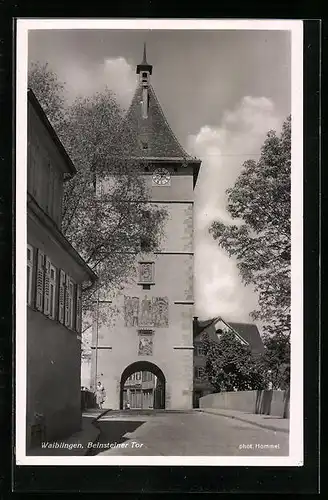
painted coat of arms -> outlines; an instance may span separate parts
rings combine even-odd
[[[138,355],[152,355],[153,353],[153,340],[152,335],[147,334],[142,336],[142,333],[139,337],[139,342]]]

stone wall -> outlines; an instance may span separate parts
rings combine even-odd
[[[199,399],[199,408],[211,408],[240,411],[257,414],[263,414],[286,418],[289,418],[289,391],[267,390],[257,391],[240,391],[232,392],[212,393]]]

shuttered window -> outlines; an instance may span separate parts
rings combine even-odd
[[[49,258],[45,257],[44,278],[44,298],[43,303],[44,301],[43,310],[44,314],[48,316],[50,313],[50,271],[51,263]]]
[[[64,271],[60,269],[59,278],[59,290],[58,311],[58,318],[59,322],[63,324],[64,323],[65,309],[65,286],[66,276]]]
[[[40,311],[43,311],[43,303],[44,281],[44,253],[38,249],[37,260],[36,285],[36,309]]]
[[[79,333],[81,333],[82,329],[82,302],[81,287],[82,286],[78,285],[76,287],[76,331]]]
[[[69,297],[69,285],[70,281],[69,276],[66,276],[65,289],[65,304],[64,308],[65,312],[65,319],[64,323],[68,328],[69,324],[69,302],[70,304]]]
[[[31,306],[32,302],[32,290],[33,270],[33,248],[31,245],[27,245],[27,305]]]
[[[82,327],[82,293],[81,286],[76,284],[62,269],[57,270],[49,258],[40,249],[36,250],[35,297],[35,308],[51,319],[56,319],[67,327],[81,333]],[[34,250],[31,245],[27,245],[27,304],[31,306],[33,299],[33,292]]]
[[[76,292],[75,291],[75,284],[70,278],[69,287],[69,328],[73,329],[75,321],[74,311],[75,299]]]
[[[57,279],[56,273],[56,269],[51,263],[50,269],[49,290],[49,301],[50,305],[49,316],[51,319],[55,319],[56,309],[56,277]]]

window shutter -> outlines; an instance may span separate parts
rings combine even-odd
[[[56,293],[56,269],[52,264],[50,267],[50,298],[49,296],[50,308],[49,317],[52,319],[56,318],[55,317],[55,307],[56,301],[55,303]]]
[[[51,263],[49,258],[45,256],[45,263],[44,284],[44,308],[43,310],[45,315],[49,315],[50,313],[50,271]]]
[[[31,306],[32,300],[32,290],[33,270],[33,248],[31,245],[27,245],[27,304]]]
[[[60,269],[59,280],[59,293],[58,312],[58,316],[59,322],[63,324],[64,322],[65,302],[64,303],[65,297],[65,280],[66,276],[64,271]]]
[[[66,276],[65,293],[65,326],[69,327],[70,325],[70,279],[68,275]]]
[[[44,254],[42,251],[38,250],[37,263],[37,267],[36,288],[36,309],[42,312],[43,308],[43,300],[44,278]]]
[[[81,289],[81,285],[77,285],[76,290],[76,331],[79,333],[81,333],[82,328],[82,302]]]
[[[68,327],[73,329],[74,325],[74,312],[75,314],[74,308],[74,304],[76,296],[75,289],[75,284],[70,278],[69,289],[69,322]]]

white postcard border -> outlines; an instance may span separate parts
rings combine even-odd
[[[128,19],[124,20],[50,19],[31,19],[21,18],[17,20],[16,67],[16,333],[16,465],[150,465],[191,466],[303,466],[303,261],[303,22],[299,20],[202,20]],[[292,82],[291,86],[292,104],[292,189],[291,217],[292,223],[292,274],[291,283],[292,305],[291,362],[290,430],[289,440],[290,448],[289,457],[255,457],[227,456],[221,457],[199,456],[162,456],[140,457],[125,456],[101,457],[97,456],[63,457],[26,456],[25,451],[26,421],[26,372],[27,368],[26,349],[26,255],[27,234],[26,221],[27,104],[28,30],[45,30],[43,29],[124,30],[282,30],[290,31],[292,40]]]

